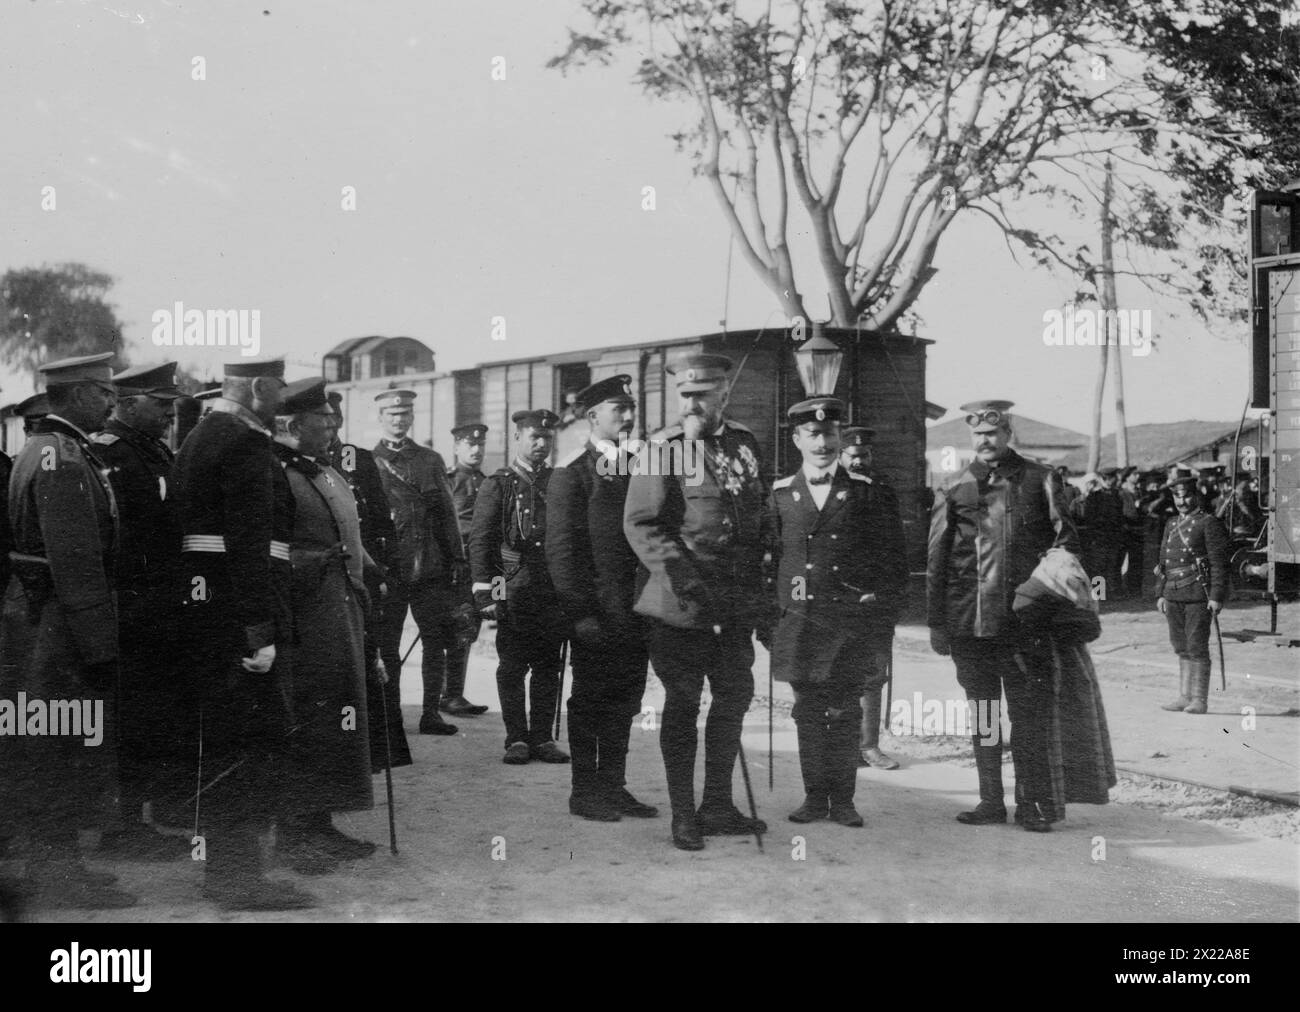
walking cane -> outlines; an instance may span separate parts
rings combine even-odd
[[[564,692],[564,679],[565,671],[568,661],[568,650],[569,642],[567,638],[563,641],[561,648],[561,663],[559,673],[557,696],[556,714],[554,728],[554,738],[557,742],[560,739]]]
[[[769,662],[768,725],[769,762],[769,792],[774,791],[774,747],[773,714],[774,679],[771,665]]]
[[[886,703],[884,712],[882,716],[885,725],[885,729],[888,729],[890,716],[892,709],[892,682],[893,678],[892,663],[892,640],[890,646],[890,653],[886,665],[887,674],[886,687]]]
[[[391,741],[387,706],[386,682],[386,677],[380,680],[380,691],[383,710],[383,721],[386,759],[385,774],[391,854],[395,856],[398,852],[395,824],[394,795],[391,775],[392,764]]]
[[[758,818],[755,800],[743,745],[738,741],[738,756],[742,770],[742,774],[752,819],[754,820],[755,828],[754,833],[759,851],[763,852],[762,834],[758,827]]]

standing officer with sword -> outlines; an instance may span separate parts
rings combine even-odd
[[[1164,710],[1206,714],[1211,670],[1209,635],[1211,624],[1218,630],[1218,614],[1228,594],[1228,536],[1221,522],[1202,509],[1195,476],[1187,475],[1173,479],[1166,487],[1179,514],[1166,524],[1157,576],[1157,608],[1167,619],[1171,642],[1180,664],[1180,693],[1177,699],[1161,706]],[[1222,668],[1222,648],[1220,636],[1220,656]]]

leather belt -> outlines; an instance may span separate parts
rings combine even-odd
[[[183,535],[182,544],[182,552],[188,552],[226,553],[227,549],[222,535],[192,535]],[[269,553],[271,557],[285,561],[290,561],[290,543],[271,539]]]

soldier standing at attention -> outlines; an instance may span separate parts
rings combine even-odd
[[[283,387],[283,360],[227,362],[222,392],[182,445],[174,469],[182,538],[182,574],[185,590],[182,625],[189,664],[181,689],[201,704],[202,784],[199,800],[204,852],[204,895],[228,910],[287,910],[315,906],[315,898],[291,884],[264,877],[259,837],[280,812],[282,789],[280,778],[290,724],[290,673],[277,660],[277,643],[292,641],[293,625],[289,605],[294,500],[272,451],[272,430]]]
[[[116,569],[121,667],[119,764],[123,829],[104,835],[101,850],[127,860],[159,860],[189,855],[188,839],[156,833],[141,820],[144,803],[151,802],[167,813],[166,823],[182,825],[186,815],[180,804],[194,788],[191,779],[197,744],[197,715],[176,692],[174,646],[179,638],[181,534],[172,475],[174,456],[163,440],[173,420],[175,400],[181,396],[174,379],[175,363],[137,367],[115,375],[117,402],[113,417],[92,439],[96,454],[106,463],[118,506],[121,537]]]
[[[115,746],[110,723],[118,680],[119,647],[112,567],[118,533],[113,493],[87,434],[103,427],[115,402],[108,352],[53,362],[40,367],[47,384],[50,414],[41,420],[15,461],[8,489],[12,573],[0,628],[0,697],[17,709],[20,692],[30,701],[71,704],[79,717],[89,716],[98,731],[79,721],[81,734],[30,733],[0,735],[0,837],[17,837],[27,844],[26,884],[36,907],[110,909],[135,905],[136,897],[115,888],[115,876],[87,869],[78,848],[78,829],[107,821],[109,805],[116,791]]]
[[[732,786],[744,715],[753,696],[754,629],[766,636],[773,615],[763,580],[763,559],[771,536],[766,494],[753,433],[723,416],[730,359],[709,353],[683,356],[668,369],[675,378],[681,422],[653,436],[642,454],[648,465],[632,475],[624,516],[625,535],[643,566],[635,611],[650,619],[649,648],[652,664],[666,691],[660,738],[671,804],[673,845],[684,850],[702,850],[705,835],[749,835],[767,830],[764,822],[743,815],[733,804]],[[698,740],[697,722],[702,689],[707,677],[712,697],[705,730],[705,777],[700,809],[695,806],[695,764]]]
[[[573,759],[570,813],[596,821],[617,821],[623,816],[655,817],[658,810],[637,800],[626,788],[626,762],[632,719],[639,713],[646,680],[648,659],[643,621],[633,610],[638,562],[623,532],[623,516],[632,463],[626,447],[618,444],[633,432],[636,404],[630,393],[631,376],[616,375],[593,384],[576,394],[575,411],[590,424],[590,439],[556,467],[549,489],[548,527],[545,540],[547,563],[566,619],[571,626],[573,685],[569,701],[569,741]]]
[[[417,395],[411,390],[388,390],[376,396],[384,436],[373,450],[393,516],[397,539],[391,555],[381,651],[392,694],[400,696],[401,638],[408,608],[416,622],[422,642],[423,707],[419,727],[420,734],[453,735],[457,727],[443,720],[439,710],[445,679],[445,653],[457,641],[453,611],[468,599],[468,569],[442,456],[431,448],[419,445],[407,436],[414,420],[413,403]]]
[[[1172,480],[1165,488],[1171,495],[1177,515],[1166,524],[1157,575],[1157,609],[1166,616],[1171,643],[1180,663],[1180,695],[1176,700],[1162,705],[1161,709],[1197,714],[1206,714],[1211,670],[1209,638],[1213,619],[1228,596],[1228,537],[1221,522],[1201,508],[1197,479],[1190,475]]]
[[[467,555],[474,509],[479,489],[486,477],[480,469],[485,454],[485,439],[489,426],[479,423],[469,423],[453,428],[455,465],[448,473],[458,526]],[[464,693],[470,650],[481,626],[481,620],[475,612],[473,628],[474,640],[448,649],[446,653],[446,678],[440,708],[444,712],[459,716],[477,716],[487,712],[488,706],[472,703],[465,698]]]
[[[859,426],[848,426],[840,430],[841,453],[839,462],[849,473],[863,475],[868,481],[868,513],[875,529],[873,551],[878,552],[877,572],[884,585],[882,590],[875,591],[877,600],[872,609],[872,622],[876,635],[871,648],[863,657],[867,669],[862,698],[862,729],[860,765],[886,770],[898,769],[899,763],[879,748],[882,697],[892,672],[893,631],[905,600],[908,573],[901,517],[896,492],[873,468],[872,442],[875,430]]]
[[[532,760],[565,764],[571,759],[553,740],[566,635],[562,614],[547,567],[544,546],[547,518],[547,495],[552,469],[548,464],[558,417],[547,409],[514,412],[516,455],[510,466],[493,473],[481,486],[475,508],[470,543],[474,598],[481,613],[498,621],[496,643],[499,660],[496,677],[506,734],[504,763],[525,764]],[[525,679],[532,674],[526,691]]]

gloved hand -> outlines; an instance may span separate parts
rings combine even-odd
[[[598,619],[593,616],[587,616],[575,622],[574,629],[575,638],[583,645],[592,648],[597,648],[604,644],[605,640],[604,632]]]

